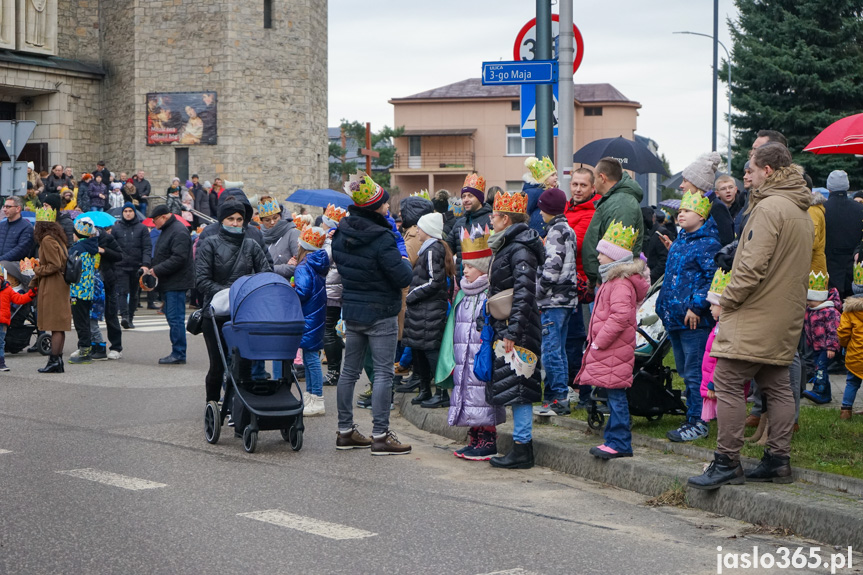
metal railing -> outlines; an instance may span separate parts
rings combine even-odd
[[[460,153],[424,153],[419,156],[411,156],[399,154],[395,154],[393,167],[398,169],[436,170],[441,169],[466,170],[473,170],[475,166],[475,154],[470,152],[462,152]]]

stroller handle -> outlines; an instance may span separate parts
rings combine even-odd
[[[638,334],[642,336],[654,349],[657,349],[659,345],[657,341],[652,338],[647,332],[640,327],[637,327]]]

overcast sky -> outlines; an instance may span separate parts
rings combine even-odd
[[[534,0],[329,0],[329,126],[337,126],[342,118],[371,123],[373,131],[393,124],[393,108],[387,101],[481,75],[482,61],[511,60],[515,37],[523,25],[536,15]],[[610,83],[630,99],[641,103],[636,133],[655,140],[675,171],[680,171],[701,153],[710,151],[712,112],[712,44],[709,38],[671,34],[683,30],[712,34],[713,1],[705,0],[666,0],[647,2],[640,0],[573,0],[575,22],[584,37],[585,55],[573,81],[577,83]],[[731,49],[726,19],[737,14],[732,0],[720,0],[720,40]],[[727,138],[725,83],[719,83],[719,149],[725,150]],[[553,14],[560,12],[557,0],[552,5]],[[720,46],[720,63],[725,54]]]

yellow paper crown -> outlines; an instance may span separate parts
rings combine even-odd
[[[43,204],[43,207],[35,209],[35,218],[37,222],[52,222],[56,221],[56,212],[51,206],[47,204]]]
[[[462,192],[464,192],[464,188],[468,188],[475,189],[479,191],[484,194],[485,190],[486,182],[484,178],[475,173],[472,173],[467,176],[464,182]]]
[[[859,262],[854,265],[853,276],[853,283],[857,285],[863,285],[863,262]]]
[[[384,190],[369,177],[365,172],[358,170],[356,174],[351,175],[349,179],[344,185],[344,190],[352,199],[355,205],[362,207],[375,203],[383,194]]]
[[[492,251],[488,245],[488,241],[490,234],[487,224],[484,229],[479,226],[475,226],[469,233],[467,229],[462,228],[461,244],[462,250],[462,259],[465,260],[477,259],[492,256]]]
[[[281,208],[278,201],[275,199],[271,199],[270,201],[263,203],[258,203],[258,213],[259,217],[267,217],[279,214],[281,212]]]
[[[680,208],[681,210],[685,209],[696,213],[705,219],[709,217],[711,206],[710,200],[699,193],[686,192],[681,201]]]
[[[710,286],[709,292],[721,295],[729,283],[731,276],[731,272],[724,272],[721,268],[717,268]]]
[[[546,179],[557,171],[553,163],[549,157],[545,156],[541,160],[535,157],[530,157],[525,160],[525,166],[529,169],[531,177],[539,183],[543,183]]]
[[[494,202],[493,211],[509,213],[518,213],[527,214],[527,195],[522,192],[500,192],[495,195]]]
[[[819,292],[827,292],[828,290],[829,275],[822,272],[817,272],[811,271],[809,275],[809,290]],[[856,277],[856,269],[855,271],[855,279]]]
[[[626,250],[631,251],[638,236],[638,231],[633,227],[624,227],[621,222],[617,222],[613,221],[606,231],[602,239],[603,240]]]
[[[418,192],[414,193],[411,194],[412,197],[418,197],[431,201],[431,199],[429,193],[427,189],[423,189]]]

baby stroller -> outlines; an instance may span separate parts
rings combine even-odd
[[[637,331],[633,383],[627,392],[630,415],[645,417],[649,421],[658,421],[664,414],[683,415],[687,412],[681,397],[681,390],[672,389],[672,370],[663,363],[665,357],[671,348],[671,342],[668,335],[655,311],[655,306],[662,283],[662,277],[649,289],[644,302],[637,312]],[[587,420],[590,428],[597,430],[603,426],[606,412],[608,413],[606,389],[596,387],[591,394]]]
[[[34,333],[38,333],[36,322],[36,317],[32,303],[19,306],[13,305],[13,309],[5,338],[5,352],[11,354],[17,353],[30,346],[31,337]],[[0,264],[9,276],[16,278],[25,291],[29,285],[30,277],[21,273],[18,262],[1,261]],[[46,356],[51,354],[51,333],[43,333],[38,335],[36,342],[40,353]]]
[[[226,387],[225,398],[221,408],[215,400],[208,403],[205,412],[205,435],[208,442],[214,445],[218,441],[222,423],[229,410],[234,421],[235,433],[242,436],[244,449],[249,453],[255,452],[259,430],[280,430],[283,438],[295,452],[302,448],[304,427],[302,394],[292,367],[304,331],[304,318],[298,297],[288,281],[273,272],[240,277],[231,287],[229,294],[230,321],[224,324],[222,331],[230,356],[218,341],[220,356],[225,367]],[[251,360],[265,360],[282,361],[282,378],[278,380],[252,380],[251,375]],[[292,386],[296,386],[297,395],[292,394]],[[215,314],[211,320],[217,326]]]

